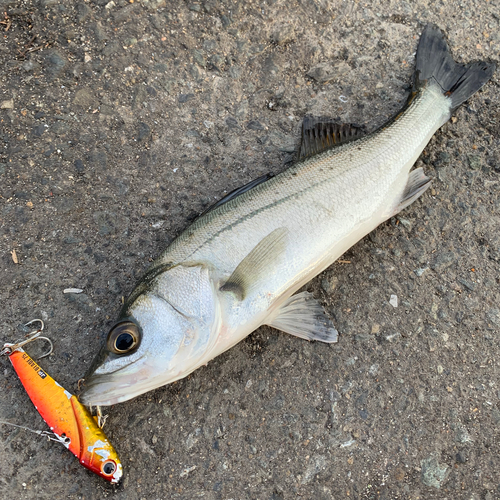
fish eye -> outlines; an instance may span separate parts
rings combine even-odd
[[[104,462],[101,467],[101,470],[103,474],[108,476],[114,474],[117,468],[117,467],[114,461],[110,460]]]
[[[140,334],[138,326],[134,323],[130,321],[124,321],[114,326],[109,333],[107,341],[108,350],[116,354],[126,354],[133,350],[139,345],[140,339]]]

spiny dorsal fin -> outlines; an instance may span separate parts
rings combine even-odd
[[[301,145],[299,153],[299,160],[322,152],[334,146],[348,142],[364,135],[364,127],[353,124],[341,124],[330,118],[324,117],[314,117],[310,115],[306,115],[303,120],[302,126]]]

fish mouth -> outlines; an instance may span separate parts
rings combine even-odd
[[[109,406],[130,399],[142,393],[136,391],[136,386],[138,381],[147,376],[144,372],[144,367],[139,368],[135,365],[140,358],[114,370],[102,372],[104,367],[109,360],[110,355],[104,347],[96,357],[84,376],[83,390],[79,396],[80,401],[85,405],[90,406]]]
[[[137,392],[137,387],[133,380],[129,382],[118,382],[115,377],[107,375],[96,375],[85,381],[84,389],[79,398],[82,403],[87,406],[109,406],[132,399],[143,392]]]
[[[80,401],[87,406],[108,406],[127,401],[167,383],[166,377],[166,373],[162,372],[158,373],[159,367],[155,365],[145,365],[142,357],[125,366],[114,371],[106,373],[99,373],[89,370],[84,380],[83,389],[79,397]]]

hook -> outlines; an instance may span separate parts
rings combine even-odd
[[[102,411],[100,406],[97,405],[96,407],[97,417],[97,423],[98,427],[102,429],[103,428],[107,418],[108,418],[108,415],[103,415]]]
[[[24,326],[28,326],[34,323],[39,322],[41,325],[41,327],[36,331],[40,332],[44,330],[44,324],[43,320],[39,319],[33,319],[25,324]]]
[[[40,356],[36,359],[41,359],[50,355],[53,351],[53,345],[52,341],[48,338],[43,336],[40,336],[36,338],[47,341],[50,345],[50,349],[46,353],[41,356]]]
[[[3,348],[0,352],[0,355],[10,355],[14,351],[31,342],[37,339],[46,340],[50,345],[49,351],[38,358],[41,359],[45,357],[50,355],[53,351],[53,345],[52,341],[48,338],[40,335],[44,328],[44,322],[40,319],[34,319],[25,324],[24,326],[28,326],[38,321],[41,325],[40,328],[26,335],[26,340],[16,342],[12,344],[8,343],[4,344]]]

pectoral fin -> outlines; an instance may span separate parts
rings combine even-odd
[[[277,262],[281,260],[285,251],[288,232],[287,228],[277,228],[264,238],[257,245],[240,263],[236,268],[227,281],[220,289],[221,291],[234,293],[242,301],[249,293],[253,289],[268,278],[269,274],[273,272]]]
[[[321,305],[309,292],[303,292],[292,296],[284,302],[278,311],[271,321],[267,323],[268,325],[300,338],[308,340],[316,340],[328,343],[332,343],[337,342],[338,333],[334,326]]]
[[[432,181],[433,180],[426,176],[422,168],[417,168],[409,174],[407,183],[400,201],[396,208],[394,210],[391,216],[395,215],[415,201],[419,197],[430,187]]]

